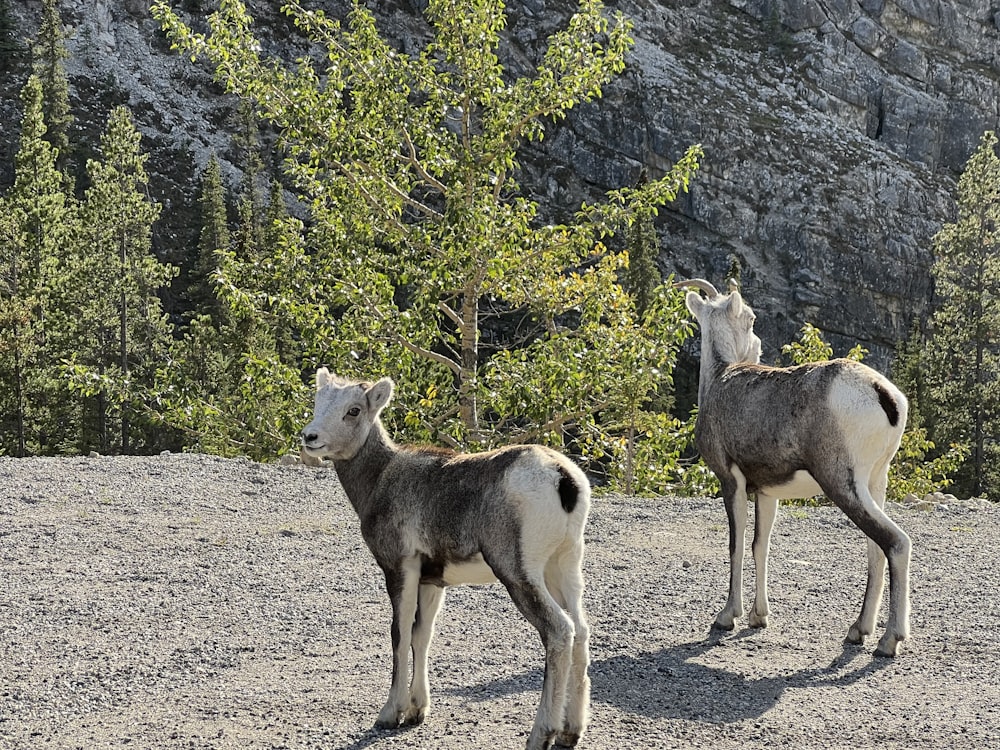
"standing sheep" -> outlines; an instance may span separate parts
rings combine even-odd
[[[393,670],[389,696],[376,721],[380,728],[422,723],[429,707],[427,653],[446,586],[503,582],[519,612],[538,630],[545,649],[545,671],[539,708],[527,744],[528,750],[540,750],[551,745],[574,746],[586,727],[589,705],[589,631],[582,603],[584,532],[590,501],[590,485],[584,473],[560,453],[538,445],[513,446],[476,454],[462,454],[443,449],[397,447],[382,426],[379,416],[392,397],[394,385],[388,377],[373,383],[342,380],[323,368],[317,370],[314,420],[301,432],[305,454],[332,460],[341,483],[360,520],[362,536],[384,574],[392,609]],[[413,678],[409,683],[409,650],[413,650]]]
[[[868,578],[860,616],[848,631],[846,641],[857,644],[873,632],[883,592],[886,558],[890,576],[889,620],[875,653],[880,656],[896,656],[900,642],[909,636],[909,585],[910,539],[884,512],[889,465],[898,448],[905,427],[908,406],[906,398],[888,379],[861,363],[845,359],[781,368],[760,365],[761,345],[753,330],[755,315],[734,286],[728,294],[720,294],[709,282],[699,279],[675,284],[701,289],[707,298],[692,290],[686,297],[687,308],[698,320],[702,336],[696,444],[704,460],[719,479],[729,521],[730,577],[729,598],[714,625],[730,631],[743,612],[742,574],[748,493],[756,493],[756,522],[752,546],[756,573],[756,596],[749,618],[750,627],[766,627],[768,618],[767,563],[770,536],[779,499],[827,495],[868,537]]]

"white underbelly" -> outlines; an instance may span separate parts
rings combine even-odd
[[[788,482],[780,485],[759,488],[759,493],[779,499],[803,499],[823,494],[823,491],[811,474],[803,469],[796,472]]]
[[[450,563],[446,565],[442,574],[442,579],[445,585],[449,586],[466,584],[470,585],[493,584],[498,580],[490,567],[486,564],[481,555],[477,555],[466,561],[458,563]]]

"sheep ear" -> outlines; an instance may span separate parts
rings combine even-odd
[[[741,296],[738,291],[733,291],[730,295],[728,306],[728,313],[731,319],[736,319],[743,313],[744,304]]]
[[[321,367],[316,372],[316,386],[317,390],[321,389],[329,384],[333,381],[333,377],[326,367]]]
[[[690,313],[696,318],[700,320],[701,318],[701,313],[704,309],[707,303],[704,301],[699,292],[695,291],[689,291],[685,297],[685,304]]]
[[[366,394],[370,408],[377,414],[388,404],[392,397],[394,390],[394,383],[390,378],[386,377],[381,379],[369,388],[366,392]]]

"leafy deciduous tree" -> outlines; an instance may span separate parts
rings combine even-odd
[[[801,327],[799,340],[782,346],[781,353],[787,358],[790,365],[797,365],[828,360],[833,357],[833,347],[822,338],[821,331],[812,324],[807,322]],[[860,363],[868,352],[858,343],[844,357]]]
[[[153,9],[176,47],[194,57],[207,56],[229,90],[253,101],[262,115],[277,127],[288,156],[286,170],[312,214],[308,232],[293,219],[267,259],[250,267],[235,257],[222,270],[222,290],[232,306],[278,315],[300,332],[306,362],[328,361],[347,375],[392,371],[401,385],[398,402],[411,436],[441,440],[456,446],[485,445],[508,439],[574,441],[583,449],[607,444],[605,416],[629,398],[623,385],[641,353],[651,362],[663,361],[659,347],[676,347],[688,330],[679,308],[659,301],[661,311],[676,316],[656,321],[657,336],[648,328],[618,284],[625,257],[602,246],[603,239],[673,199],[689,183],[700,151],[694,146],[670,173],[637,188],[614,191],[599,205],[584,205],[571,224],[544,224],[516,181],[518,148],[526,141],[539,139],[576,104],[599,98],[603,86],[622,70],[631,41],[628,22],[620,15],[609,18],[598,0],[584,0],[564,30],[552,35],[534,76],[512,80],[499,62],[500,33],[506,21],[502,3],[430,1],[425,12],[434,38],[419,55],[402,54],[379,35],[373,15],[356,2],[346,25],[292,2],[284,9],[320,49],[314,60],[302,60],[294,70],[262,56],[244,5],[236,0],[223,0],[205,35],[194,33],[161,1]]]

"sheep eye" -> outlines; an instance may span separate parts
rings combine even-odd
[[[351,417],[355,417],[359,416],[360,412],[361,411],[359,407],[355,406],[348,410],[347,415]]]

